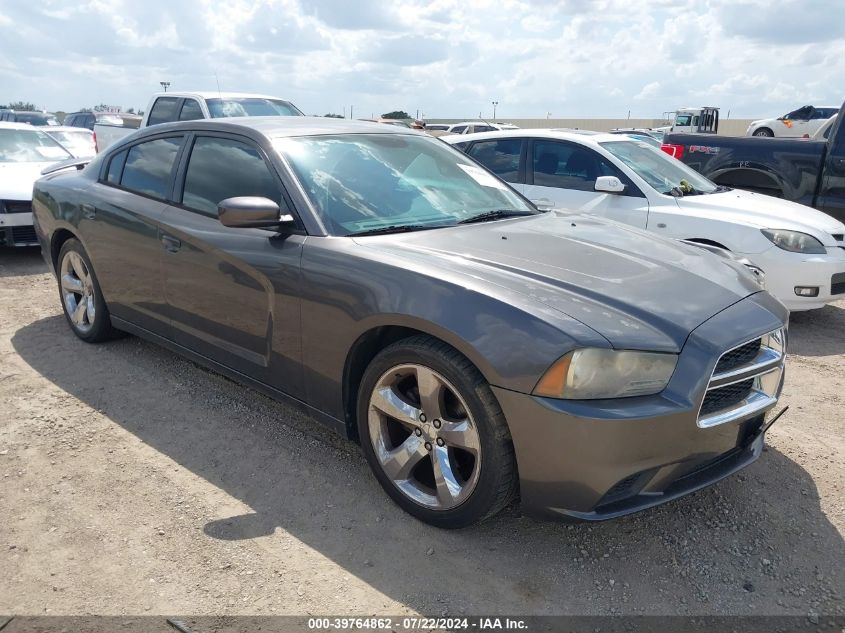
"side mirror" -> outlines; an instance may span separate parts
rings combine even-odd
[[[596,179],[594,187],[594,191],[608,193],[619,194],[624,193],[626,186],[617,177],[611,176],[601,176]]]
[[[218,218],[223,225],[234,228],[255,228],[276,227],[286,224],[292,224],[294,220],[293,216],[289,214],[281,215],[279,204],[267,198],[259,197],[242,196],[225,199],[218,204]]]

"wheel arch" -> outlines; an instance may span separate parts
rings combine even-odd
[[[349,349],[344,366],[342,384],[342,395],[344,418],[348,438],[359,443],[356,417],[357,397],[363,375],[370,363],[381,350],[398,341],[418,336],[426,336],[447,345],[466,358],[482,375],[491,385],[494,371],[486,362],[475,354],[465,352],[466,347],[447,334],[434,332],[422,325],[416,324],[410,325],[383,324],[370,327],[357,338]]]
[[[711,176],[711,180],[718,184],[756,192],[783,198],[784,194],[784,185],[774,174],[759,169],[737,168],[729,168]]]
[[[54,272],[58,270],[58,259],[62,246],[70,239],[80,239],[74,232],[64,227],[60,227],[53,232],[50,239],[50,257]]]

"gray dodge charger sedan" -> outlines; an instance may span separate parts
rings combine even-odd
[[[45,259],[57,277],[60,300],[72,332],[92,344],[125,332],[147,338],[303,410],[357,442],[385,491],[406,511],[435,526],[463,527],[496,513],[518,495],[527,513],[570,519],[602,520],[652,506],[704,487],[748,465],[761,454],[765,431],[782,386],[787,313],[741,265],[698,249],[584,215],[555,211],[541,212],[487,170],[435,138],[393,126],[303,117],[194,121],[154,126],[133,134],[80,169],[69,167],[45,176],[34,186],[34,216]]]

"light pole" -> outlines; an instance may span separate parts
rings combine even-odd
[[[160,84],[165,92],[167,92],[167,88],[170,86],[170,82],[168,81],[161,81]]]
[[[496,119],[496,107],[498,106],[499,102],[497,101],[492,101],[493,111],[493,119],[494,123]]]

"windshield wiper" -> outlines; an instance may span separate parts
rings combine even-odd
[[[407,225],[394,225],[384,226],[352,233],[348,236],[362,236],[386,234],[394,233],[409,232],[437,228],[446,225],[432,225],[411,224]]]
[[[459,221],[458,224],[466,224],[490,221],[503,218],[536,215],[536,213],[531,211],[505,210],[494,210],[481,213]]]

